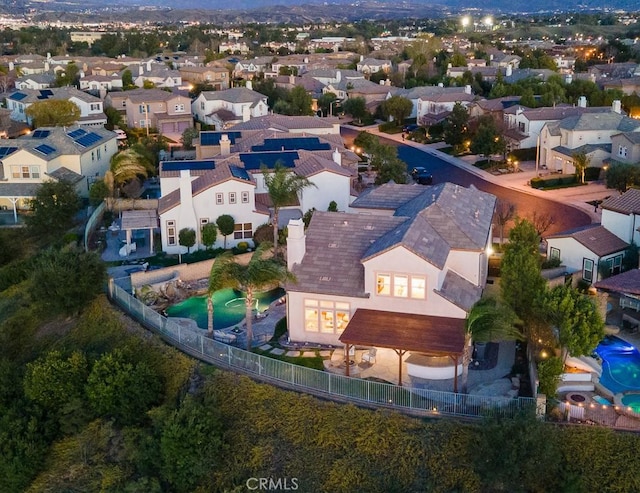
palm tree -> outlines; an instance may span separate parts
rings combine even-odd
[[[253,337],[252,324],[254,297],[257,292],[279,283],[295,279],[292,273],[288,271],[285,265],[277,261],[275,257],[265,258],[267,251],[271,249],[271,243],[263,242],[256,250],[247,264],[239,264],[230,252],[226,252],[216,258],[210,273],[207,304],[208,308],[208,333],[213,334],[213,308],[212,296],[215,291],[225,288],[232,288],[245,292],[247,341],[247,350],[251,350],[251,345]]]
[[[478,301],[470,310],[465,323],[465,334],[463,358],[463,371],[461,379],[462,392],[467,393],[468,367],[471,361],[473,350],[473,341],[480,342],[495,342],[503,340],[520,340],[524,339],[523,335],[515,326],[519,321],[514,312],[506,305],[497,303],[494,298],[486,298]]]
[[[141,176],[146,177],[153,172],[153,165],[147,158],[133,149],[127,149],[117,154],[112,157],[109,172],[111,175],[110,179],[116,187],[120,188],[126,183],[139,178]]]
[[[261,167],[264,178],[264,182],[273,206],[273,216],[272,220],[273,228],[273,234],[274,256],[278,257],[278,229],[279,211],[281,207],[293,204],[299,192],[307,187],[316,186],[305,177],[298,175],[284,167],[280,162],[277,162],[271,173],[265,165]]]

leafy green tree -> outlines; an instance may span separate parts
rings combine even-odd
[[[215,243],[217,238],[217,226],[213,223],[207,223],[202,227],[201,232],[201,236],[202,244],[205,245],[206,249],[210,249]]]
[[[405,119],[409,117],[413,109],[412,101],[402,96],[392,96],[392,97],[384,101],[381,106],[382,113],[386,118],[392,117],[398,126],[403,124]]]
[[[85,253],[67,249],[58,251],[50,249],[40,254],[37,260],[32,276],[31,297],[46,307],[52,313],[60,313],[71,315],[78,313],[91,301],[103,292],[106,275],[105,267],[98,255],[92,252]]]
[[[223,235],[224,239],[224,248],[226,251],[227,245],[227,237],[234,232],[235,224],[235,220],[232,216],[227,214],[223,214],[216,219],[216,224],[219,232]]]
[[[126,92],[126,90],[135,89],[136,87],[133,81],[133,78],[132,73],[130,69],[125,69],[122,74],[122,78],[123,88]]]
[[[581,185],[584,183],[584,176],[586,168],[590,165],[590,159],[583,150],[572,154],[573,165],[575,170],[576,177]]]
[[[190,248],[195,245],[196,237],[196,231],[192,228],[184,228],[179,231],[179,245],[187,247],[189,254],[190,252]]]
[[[56,87],[75,86],[77,87],[79,82],[79,74],[80,70],[76,63],[72,61],[65,66],[64,70],[57,73],[56,78],[55,85]]]
[[[604,323],[592,299],[570,286],[560,285],[548,291],[545,297],[544,307],[549,321],[558,329],[558,341],[563,349],[564,356],[563,363],[569,354],[576,357],[590,354],[604,337]]]
[[[529,221],[516,219],[515,226],[510,230],[509,241],[505,246],[505,250],[501,265],[500,287],[502,300],[511,307],[518,317],[526,324],[530,319],[545,291],[546,282],[541,275],[541,267],[539,251],[539,237],[534,227]]]
[[[457,51],[450,57],[450,62],[453,67],[466,67],[467,65],[467,61],[464,55]]]
[[[157,374],[145,362],[136,362],[121,349],[117,349],[105,354],[95,362],[87,380],[86,393],[90,404],[94,411],[100,416],[115,418],[119,423],[128,424],[140,422],[151,406],[160,400],[162,389],[162,382]]]
[[[254,302],[256,293],[275,284],[293,280],[293,276],[282,263],[275,258],[265,258],[266,253],[273,246],[266,241],[258,247],[247,264],[238,264],[230,252],[226,252],[222,255],[217,257],[211,269],[209,281],[209,292],[214,292],[220,289],[227,288],[237,289],[245,293],[247,344],[247,350],[251,350],[253,335],[252,327]]]
[[[317,101],[317,105],[322,111],[325,116],[330,115],[328,114],[333,113],[332,108],[332,103],[335,108],[335,103],[337,99],[336,95],[332,92],[328,92],[320,96]]]
[[[124,122],[123,123],[123,118],[121,113],[115,108],[111,107],[104,108],[104,112],[107,117],[107,122],[104,127],[110,130],[114,130],[117,127],[122,127]]]
[[[552,356],[545,360],[541,360],[537,365],[539,384],[539,388],[536,392],[544,394],[550,398],[555,396],[557,392],[557,387],[560,382],[562,374],[564,370],[564,363],[563,359],[556,356]]]
[[[183,133],[181,137],[181,141],[184,149],[190,150],[195,148],[194,147],[193,141],[199,137],[199,132],[197,128],[193,127],[189,127],[183,131]]]
[[[45,181],[38,188],[34,197],[30,202],[31,214],[25,217],[25,222],[29,233],[40,241],[45,243],[59,238],[75,225],[75,217],[81,207],[81,200],[73,184],[65,181]]]
[[[533,89],[527,88],[523,90],[521,95],[520,102],[519,100],[520,105],[530,108],[535,108],[539,105],[535,99]]]
[[[32,123],[35,128],[51,126],[69,126],[77,122],[81,115],[80,109],[73,101],[55,99],[33,102],[25,111],[26,115]]]
[[[87,358],[80,352],[76,351],[66,358],[58,351],[54,350],[27,365],[23,383],[26,397],[55,413],[66,403],[75,398],[81,398],[84,394],[84,388],[89,372]]]
[[[311,108],[312,104],[312,100],[311,96],[303,86],[295,86],[290,92],[290,107],[292,111],[292,115],[297,116],[313,115],[313,112]]]
[[[615,163],[610,165],[606,172],[605,178],[607,188],[615,189],[621,194],[628,190],[631,187],[640,185],[640,168],[637,164],[621,163]]]
[[[264,179],[264,184],[270,199],[273,212],[272,222],[273,232],[274,255],[278,257],[278,243],[279,215],[280,209],[295,202],[301,192],[306,188],[315,186],[310,180],[284,167],[281,163],[277,162],[272,171],[264,166],[261,169]]]
[[[444,123],[443,140],[448,144],[454,147],[454,152],[460,152],[460,151],[464,144],[469,138],[468,128],[469,116],[469,112],[461,103],[457,102],[454,106],[451,114]]]
[[[463,372],[461,378],[461,386],[463,394],[467,392],[468,368],[472,358],[473,348],[473,342],[497,342],[507,340],[519,340],[524,338],[515,325],[518,321],[517,317],[511,308],[505,305],[499,305],[494,298],[486,298],[478,301],[471,309],[465,321],[465,338],[463,358]]]
[[[491,160],[491,155],[501,153],[505,151],[506,145],[503,137],[496,127],[494,119],[489,116],[480,118],[478,127],[472,140],[470,149],[475,154],[480,154],[486,156],[489,161]]]
[[[349,98],[341,104],[344,112],[345,113],[351,115],[354,119],[358,120],[358,124],[362,122],[362,118],[367,114],[366,102],[363,97],[356,97],[352,98]]]
[[[102,203],[109,196],[110,192],[108,187],[104,179],[100,179],[92,183],[89,189],[89,201],[92,206],[96,206]]]
[[[327,211],[332,212],[338,212],[338,207],[336,202],[332,200],[329,204]]]

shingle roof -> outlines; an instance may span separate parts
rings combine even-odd
[[[388,183],[384,185],[364,191],[350,206],[352,208],[365,208],[370,209],[395,210],[412,199],[420,195],[424,192],[424,186],[416,184],[410,186],[406,185],[392,183]]]
[[[233,131],[244,130],[264,130],[273,129],[282,131],[299,130],[303,130],[309,128],[333,128],[335,124],[339,122],[338,118],[320,118],[308,116],[300,116],[296,117],[281,115],[265,115],[265,116],[253,118],[247,121],[238,124],[233,127]]]
[[[633,269],[628,271],[608,278],[600,281],[593,285],[598,289],[603,289],[603,290],[636,295],[640,295],[640,269]]]
[[[601,208],[624,214],[640,214],[640,189],[629,189],[624,194],[617,196],[613,196],[603,202]]]
[[[569,148],[565,146],[558,146],[553,148],[553,150],[568,157],[572,157],[574,154],[578,153],[583,152],[587,155],[599,150],[610,154],[612,149],[612,144],[585,144],[576,148]]]
[[[462,277],[451,270],[448,270],[442,285],[438,293],[446,299],[453,303],[464,310],[469,311],[472,307],[480,298],[482,294],[482,287],[475,285]]]
[[[638,121],[613,111],[606,113],[591,114],[587,113],[566,118],[560,121],[560,128],[570,130],[580,131],[583,130],[618,130],[622,132],[632,131],[640,127],[640,121]]]
[[[612,139],[614,137],[621,136],[625,138],[631,142],[633,144],[640,144],[640,132],[623,132],[625,133],[615,134],[617,135],[612,135]]]
[[[599,257],[605,256],[614,253],[619,252],[627,248],[630,245],[612,233],[604,227],[600,225],[588,225],[547,237],[548,239],[559,238],[572,238],[587,248]]]
[[[226,101],[232,103],[249,103],[256,104],[268,97],[245,87],[238,87],[236,88],[232,88],[220,91],[203,91],[201,94],[204,99],[208,101]]]

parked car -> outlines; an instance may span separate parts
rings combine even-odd
[[[405,125],[402,130],[402,131],[406,133],[410,133],[420,128],[420,125],[416,124],[408,124],[410,125]]]
[[[433,185],[433,177],[431,173],[426,168],[422,167],[414,167],[411,171],[411,175],[415,182],[422,185]]]

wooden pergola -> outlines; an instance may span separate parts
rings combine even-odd
[[[339,339],[345,346],[346,376],[349,376],[349,351],[354,345],[388,348],[393,349],[399,357],[399,385],[402,386],[402,358],[409,351],[419,352],[432,356],[450,356],[455,365],[454,376],[454,392],[457,392],[457,367],[464,350],[464,319],[392,312],[366,309],[357,309]]]
[[[132,235],[132,231],[136,230],[145,229],[149,230],[150,238],[150,252],[154,252],[153,237],[154,229],[158,227],[158,218],[155,210],[127,210],[122,212],[121,230],[125,230],[127,251],[128,253],[131,243]]]

